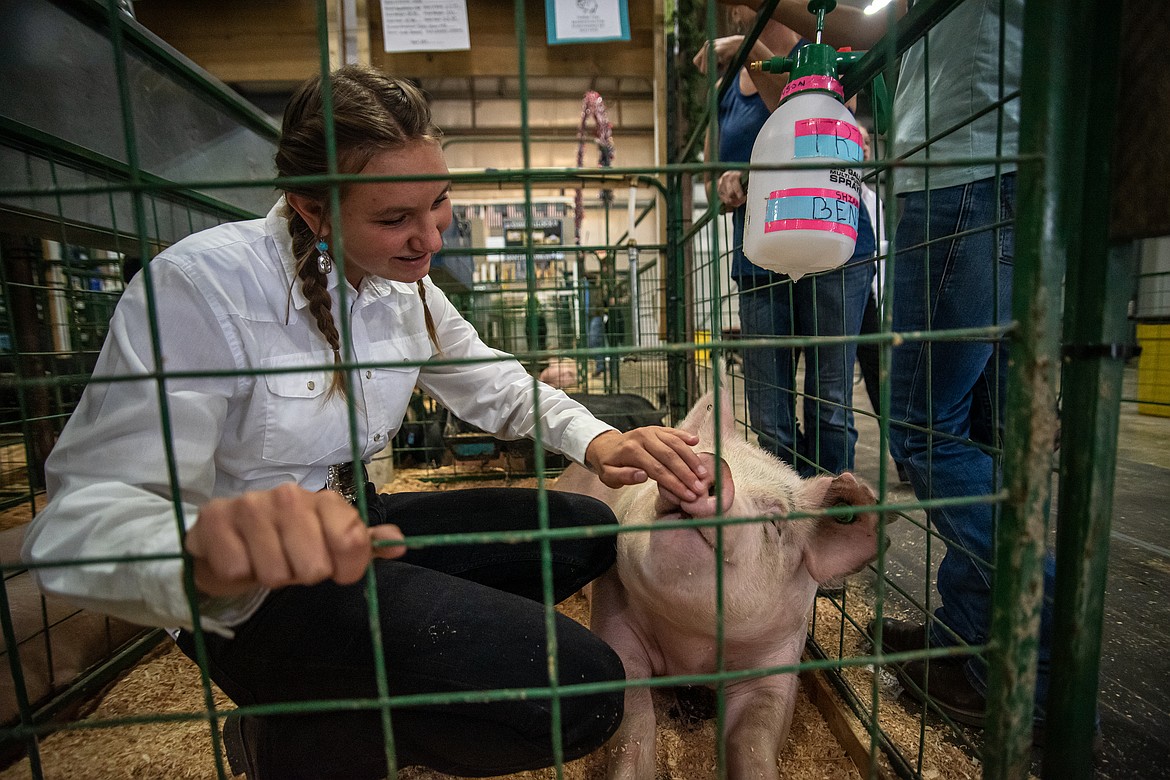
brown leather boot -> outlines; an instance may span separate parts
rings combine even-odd
[[[949,658],[917,659],[894,665],[907,694],[919,702],[930,701],[942,712],[954,721],[979,728],[983,728],[986,708],[986,698],[970,682],[964,670],[967,658]],[[882,622],[882,645],[885,652],[909,652],[926,649],[926,629],[923,625],[887,618]],[[871,623],[869,633],[873,637],[876,626]]]

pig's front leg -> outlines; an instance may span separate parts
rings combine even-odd
[[[726,733],[728,780],[779,780],[778,755],[789,731],[795,699],[797,679],[793,673],[764,679],[748,680],[728,686]]]
[[[624,715],[618,729],[606,744],[606,775],[609,780],[654,780],[656,758],[655,721],[651,689],[643,687],[627,688],[624,698]],[[612,647],[622,660],[627,679],[649,679],[652,675],[652,665],[647,652],[632,622],[633,618],[626,605],[626,594],[615,569],[593,582],[590,629]]]
[[[655,773],[656,752],[655,733],[655,721],[651,691],[647,688],[630,688],[625,695],[625,714],[618,730],[606,745],[607,756],[606,771],[607,780],[653,780]]]

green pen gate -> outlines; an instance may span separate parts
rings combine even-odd
[[[1019,166],[1012,323],[975,332],[892,333],[888,294],[880,331],[857,340],[877,345],[886,371],[895,342],[982,338],[1012,351],[1000,491],[964,500],[993,503],[998,519],[992,635],[987,645],[962,649],[985,657],[990,670],[987,733],[977,740],[929,707],[901,708],[914,725],[906,735],[888,734],[890,660],[869,646],[864,622],[895,600],[922,615],[931,605],[932,557],[942,546],[924,518],[929,505],[898,488],[886,455],[890,418],[853,399],[883,517],[919,535],[925,555],[909,586],[885,577],[889,550],[840,594],[819,598],[801,669],[852,725],[853,758],[864,776],[932,777],[924,745],[942,730],[968,745],[986,778],[1025,777],[1031,764],[1031,718],[1044,552],[1054,483],[1058,480],[1056,630],[1044,776],[1089,777],[1104,583],[1128,303],[1135,271],[1131,244],[1111,242],[1106,204],[1110,199],[1109,150],[1119,68],[1120,12],[1112,3],[1064,1],[1026,8],[1023,88],[1001,99],[1021,105],[1019,153],[996,161]],[[18,2],[0,15],[29,10],[99,64],[88,72],[66,58],[39,74],[17,53],[0,55],[6,82],[74,107],[46,121],[35,102],[10,101],[0,120],[0,257],[2,261],[0,500],[16,526],[43,505],[42,463],[92,371],[113,305],[130,276],[166,245],[211,224],[264,214],[273,198],[270,162],[278,130],[271,119],[203,73],[108,2]],[[452,173],[454,201],[467,186],[511,187],[520,203],[504,225],[519,237],[506,247],[478,245],[473,232],[447,244],[444,269],[491,258],[498,272],[449,294],[490,344],[517,355],[535,374],[560,358],[573,364],[586,394],[638,394],[676,423],[706,386],[726,383],[743,422],[742,350],[770,346],[813,347],[817,337],[744,341],[736,337],[735,290],[727,269],[729,227],[705,178],[723,167],[699,157],[715,108],[715,81],[696,79],[688,55],[718,31],[718,10],[699,3],[667,4],[663,38],[667,92],[678,101],[665,129],[668,160],[661,166],[548,170],[530,165],[531,150],[542,142],[521,102],[520,163],[502,170]],[[166,638],[162,633],[79,612],[29,593],[28,571],[10,542],[1,548],[0,614],[11,703],[0,723],[0,760],[23,751],[33,777],[54,776],[40,758],[39,743],[57,730],[117,728],[142,721],[202,721],[216,746],[205,776],[227,776],[209,678],[203,673],[204,711],[83,721],[68,717],[87,699]],[[954,0],[922,0],[844,79],[848,92],[860,91],[863,113],[874,76],[896,77],[896,58],[958,3]],[[540,213],[531,190],[552,185],[600,199],[609,226],[610,192],[627,193],[630,228],[589,244],[567,241],[572,204]],[[397,708],[451,697],[389,697],[382,669],[379,700],[248,708],[258,714],[341,706],[376,708],[388,727]],[[590,295],[606,298],[610,321],[625,320],[602,347],[588,346]],[[156,137],[149,108],[179,105],[190,111],[186,137]],[[72,622],[104,637],[84,658],[62,670]],[[544,485],[563,464],[536,448],[514,469]],[[478,698],[533,696],[560,696],[588,690],[560,683],[551,658],[549,687],[540,690],[483,692]],[[174,148],[213,144],[216,169],[193,168]],[[432,462],[434,481],[466,479],[486,458],[473,451],[460,471]],[[880,189],[895,162],[881,153],[863,171]],[[316,3],[322,69],[328,70],[327,3]],[[531,4],[518,3],[513,20],[521,42],[533,22]],[[550,219],[563,231],[554,250],[532,238]],[[660,240],[634,242],[633,227],[655,225]],[[421,398],[418,422],[433,422],[434,405]],[[524,94],[526,51],[520,43],[518,80]],[[416,543],[450,544],[460,537],[428,537]],[[707,679],[721,696],[724,669]],[[889,255],[886,273],[897,274],[897,256]],[[387,761],[397,766],[387,730]],[[715,773],[726,771],[721,744]],[[931,160],[936,169],[963,161]],[[395,459],[414,446],[400,441]]]

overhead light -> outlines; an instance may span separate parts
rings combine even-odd
[[[871,15],[876,13],[884,8],[892,2],[892,0],[871,0],[867,6],[862,11],[867,15]]]

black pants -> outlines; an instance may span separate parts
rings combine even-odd
[[[539,543],[445,545],[411,550],[401,559],[375,561],[381,635],[390,695],[549,686]],[[308,587],[289,587],[274,592],[231,640],[207,634],[211,678],[239,705],[376,697],[374,661],[364,582],[344,587],[330,582]],[[553,764],[551,704],[547,697],[492,702],[406,705],[390,710],[398,766],[423,765],[458,776],[492,776]],[[262,717],[255,749],[262,771],[273,777],[358,780],[386,776],[385,737],[377,708]],[[377,494],[368,490],[370,523],[396,523],[406,536],[529,529],[538,527],[536,491],[524,489],[473,489],[431,493]],[[613,650],[576,622],[556,614],[557,678],[561,685],[625,678],[622,664]],[[563,755],[567,761],[593,751],[611,735],[621,720],[623,693],[560,697]],[[552,546],[553,596],[559,603],[611,566],[614,559],[614,538],[609,537],[555,541]],[[551,528],[615,523],[611,510],[599,501],[573,494],[548,493]],[[178,643],[193,656],[192,637],[184,631]]]

